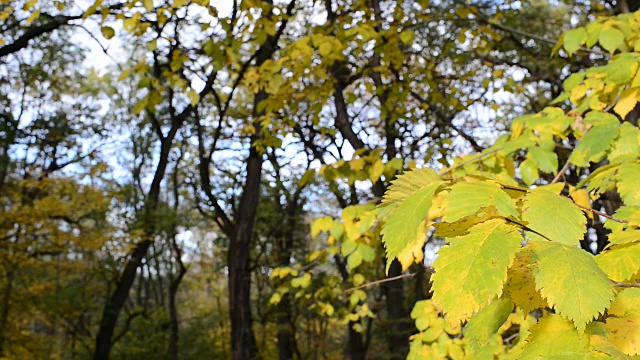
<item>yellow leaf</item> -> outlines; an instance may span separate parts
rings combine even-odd
[[[416,237],[413,241],[409,242],[403,250],[398,253],[397,258],[400,263],[401,263],[403,271],[406,271],[413,263],[415,260],[415,263],[420,263],[424,258],[424,247],[427,237],[427,221],[423,220],[419,226],[419,229]]]
[[[637,88],[631,88],[626,90],[621,94],[620,98],[614,108],[614,110],[623,120],[627,115],[627,114],[633,110],[636,105],[638,101],[639,89]]]
[[[513,264],[508,272],[508,280],[505,286],[505,293],[519,308],[523,310],[524,314],[529,314],[533,309],[544,308],[548,306],[546,301],[541,297],[540,293],[536,290],[533,275],[531,269],[531,253],[525,250],[517,253]]]
[[[188,0],[174,0],[172,6],[174,8],[178,8],[183,6],[187,4]]]
[[[583,189],[575,189],[574,187],[570,186],[569,192],[571,197],[576,204],[581,206],[585,208],[591,208],[591,205],[589,195],[587,191]],[[594,218],[592,211],[585,210],[585,213],[590,220]]]
[[[255,127],[251,125],[247,125],[242,131],[243,133],[248,134],[255,135],[256,131]]]
[[[640,355],[640,341],[638,335],[640,332],[640,289],[636,288],[629,288],[622,291],[618,294],[609,311],[610,316],[606,321],[606,327],[610,330],[609,341],[627,355]]]
[[[38,10],[34,12],[33,12],[30,17],[26,20],[26,25],[30,25],[33,21],[37,20],[40,16],[41,12],[42,11]]]
[[[370,178],[374,183],[377,182],[384,171],[384,166],[381,159],[378,159],[369,170]]]

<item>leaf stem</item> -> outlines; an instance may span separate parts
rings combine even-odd
[[[506,221],[510,223],[514,224],[522,228],[523,230],[531,232],[549,241],[553,241],[553,240],[546,236],[542,234],[537,231],[532,229],[525,225],[510,219],[506,218],[505,219]]]

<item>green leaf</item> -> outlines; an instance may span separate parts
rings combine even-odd
[[[319,45],[318,50],[319,54],[323,57],[326,57],[331,54],[333,48],[329,42],[324,42]]]
[[[416,191],[410,196],[402,201],[400,205],[392,212],[382,230],[382,235],[386,250],[387,256],[387,272],[393,259],[412,242],[418,237],[420,223],[425,219],[432,204],[433,196],[443,182],[441,181],[435,181]]]
[[[574,322],[579,331],[584,331],[586,324],[592,321],[594,317],[604,312],[613,298],[614,289],[612,283],[596,263],[592,255],[579,248],[555,242],[532,242],[526,246],[532,253],[532,261],[535,265],[532,269],[537,289],[553,308],[564,317]]]
[[[415,36],[414,32],[409,30],[404,30],[406,31],[401,32],[399,36],[403,44],[408,44],[414,41]]]
[[[640,130],[635,126],[628,122],[624,122],[619,128],[619,134],[618,138],[614,143],[608,158],[611,164],[637,160],[640,153]]]
[[[640,241],[640,231],[636,230],[628,229],[625,231],[614,232],[610,234],[608,239],[611,244],[619,245],[632,243]]]
[[[626,205],[636,206],[640,206],[640,186],[638,186],[638,181],[640,178],[640,164],[636,163],[623,163],[618,169],[616,177],[618,190],[622,199]]]
[[[597,162],[601,160],[618,134],[618,127],[619,123],[615,115],[594,111],[587,114],[584,120],[585,124],[593,126],[580,140],[577,146],[572,153],[569,159],[572,164],[583,167],[588,167],[590,162]]]
[[[124,29],[129,32],[133,32],[137,27],[139,23],[139,16],[133,16],[135,17],[128,18],[124,20],[123,25]],[[135,14],[138,15],[140,14]]]
[[[536,162],[531,156],[527,156],[526,160],[521,163],[520,168],[520,174],[522,179],[525,184],[529,186],[536,182],[539,177],[538,167]]]
[[[564,36],[564,47],[568,54],[571,55],[575,52],[586,42],[587,38],[587,33],[586,29],[581,27],[582,28],[573,29],[566,32]]]
[[[489,181],[481,182],[460,182],[455,184],[451,187],[451,191],[447,197],[447,203],[442,220],[446,222],[454,222],[467,216],[474,214],[481,209],[490,206],[495,206],[502,215],[506,217],[510,216],[518,218],[519,214],[511,197],[496,183]]]
[[[521,245],[522,238],[517,227],[507,224],[501,219],[493,219],[472,227],[468,235],[450,239],[449,244],[441,248],[438,252],[438,256],[433,265],[436,271],[432,278],[433,284],[434,299],[445,312],[448,320],[452,325],[456,325],[466,320],[497,296],[501,295],[503,286],[507,278],[507,271]]]
[[[595,257],[596,262],[609,278],[617,282],[623,282],[631,280],[640,270],[640,242],[620,245],[615,245],[607,249]],[[640,231],[636,233],[640,235]],[[640,241],[640,237],[636,238]]]
[[[360,252],[358,251],[354,251],[348,256],[347,260],[347,264],[349,269],[352,270],[357,267],[361,264],[363,260]]]
[[[595,196],[603,193],[608,190],[612,190],[615,186],[615,179],[618,165],[612,164],[599,168],[578,184],[576,187],[579,188],[586,183],[588,183],[587,190]]]
[[[582,72],[578,73],[575,73],[570,75],[563,83],[563,87],[565,92],[568,93],[574,88],[580,84],[584,80],[586,73]]]
[[[314,238],[320,234],[321,232],[325,232],[329,231],[334,224],[334,220],[332,217],[326,216],[327,217],[318,218],[312,221],[311,226],[311,236]]]
[[[588,33],[588,37],[586,42],[586,46],[589,48],[593,47],[598,41],[599,35],[602,28],[603,27],[601,23],[596,22],[592,22],[588,24],[586,28]]]
[[[402,201],[420,189],[423,188],[433,182],[442,180],[440,176],[431,168],[424,168],[417,170],[410,171],[398,176],[395,180],[391,182],[391,185],[383,197],[382,204],[386,204],[390,205]]]
[[[510,315],[514,307],[513,302],[507,298],[503,297],[494,300],[471,318],[465,328],[464,333],[464,337],[469,340],[469,345],[473,351],[478,349],[493,336],[494,336]]]
[[[553,314],[541,318],[538,323],[531,328],[531,333],[527,338],[522,353],[518,355],[518,360],[567,359],[565,360],[580,359],[584,359],[588,353],[589,335],[578,333],[571,323],[557,315]]]
[[[308,287],[311,283],[311,276],[308,272],[302,276],[291,280],[291,286],[295,288],[299,288],[297,287],[303,288],[303,289]]]
[[[187,95],[190,100],[190,104],[193,106],[197,105],[200,100],[200,96],[197,91],[193,90],[195,89],[190,89],[187,93]]]
[[[532,159],[536,162],[538,169],[546,173],[556,173],[558,169],[558,158],[555,152],[538,147],[533,147],[529,149],[529,154],[531,154]]]
[[[341,248],[341,254],[346,257],[347,256],[354,252],[357,248],[358,244],[353,241],[346,241],[342,243]]]
[[[106,39],[110,39],[114,37],[115,35],[115,30],[112,28],[107,26],[103,26],[102,28],[101,26],[101,32]]]
[[[616,84],[626,86],[628,82],[632,79],[635,74],[638,67],[638,61],[636,57],[629,53],[624,53],[619,55],[603,68],[591,68],[595,71],[599,72],[604,70],[606,75],[605,81],[612,82]]]
[[[363,244],[359,244],[358,246],[358,250],[363,260],[367,262],[372,262],[375,258],[375,250],[370,246]]]
[[[602,30],[599,35],[599,41],[603,48],[612,54],[623,44],[624,40],[624,34],[619,30],[615,28],[611,27],[607,27]]]
[[[530,191],[526,196],[524,202],[522,218],[527,222],[527,226],[531,229],[554,241],[570,245],[578,245],[580,240],[582,240],[586,231],[586,218],[582,210],[576,206],[570,199],[555,194],[546,187],[542,186]],[[529,235],[534,239],[542,239],[539,235],[530,232]]]

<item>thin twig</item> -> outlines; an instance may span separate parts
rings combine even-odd
[[[617,104],[619,101],[624,90],[621,90],[618,94],[614,101],[608,106],[604,109],[603,108],[602,112],[607,113],[613,109]]]
[[[472,6],[468,6],[474,10],[475,10],[473,15],[476,16],[479,21],[497,29],[513,34],[519,35],[523,37],[548,43],[552,45],[556,45],[559,40],[551,39],[545,37],[530,33],[503,25],[490,20],[481,15],[478,9]],[[603,56],[607,56],[610,55],[604,52],[581,47],[577,51]]]
[[[586,211],[590,211],[596,214],[606,218],[613,221],[621,223],[626,223],[630,222],[628,220],[618,219],[601,211],[588,207],[579,204],[574,202],[575,205],[580,208]]]
[[[567,159],[566,163],[554,178],[550,184],[553,184],[559,181],[561,177],[563,177],[565,172],[567,171],[571,164],[570,163],[569,159]]]
[[[104,47],[103,45],[97,37],[90,31],[85,27],[83,25],[77,24],[70,24],[73,26],[78,27],[83,30],[95,41],[102,51],[117,67],[120,71],[124,71],[120,64],[112,55],[108,53],[108,48]]]
[[[516,332],[503,340],[504,343],[510,344],[511,341],[520,335],[520,333],[518,332]]]
[[[461,167],[474,162],[479,161],[484,157],[491,155],[500,151],[504,149],[504,147],[500,147],[483,154],[479,154],[479,156],[475,157],[475,158],[464,161],[456,165],[443,170],[440,174],[442,176],[447,174]]]
[[[387,278],[375,281],[363,284],[359,286],[347,289],[345,292],[349,292],[368,287],[388,282],[399,280],[405,278],[409,278],[414,276],[418,273],[417,272],[413,273],[405,274],[389,278]]]
[[[640,282],[634,283],[626,283],[614,282],[614,286],[619,287],[627,287],[627,288],[631,287],[635,287],[640,288]]]

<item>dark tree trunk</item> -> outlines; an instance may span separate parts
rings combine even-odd
[[[258,111],[258,105],[269,97],[265,90],[261,90],[254,96],[253,114],[255,133],[250,140],[250,149],[246,164],[246,179],[236,217],[234,236],[231,240],[228,255],[229,279],[229,299],[231,326],[231,344],[233,360],[249,360],[257,357],[257,348],[255,338],[252,331],[251,304],[251,284],[250,247],[260,193],[261,178],[263,161],[263,155],[256,147],[257,142],[262,138],[262,129],[259,118],[264,115],[265,111]],[[273,56],[277,48],[277,41],[283,33],[287,23],[286,18],[281,23],[275,34],[268,36],[265,42],[258,51],[255,58],[255,66],[259,67]],[[291,17],[295,4],[295,0],[291,0],[286,10],[286,15]],[[270,18],[274,15],[270,9],[265,18]]]
[[[114,292],[105,305],[102,316],[98,333],[96,337],[96,346],[93,358],[95,360],[108,360],[113,343],[112,338],[121,312],[129,295],[130,290],[134,282],[138,268],[152,243],[151,241],[147,240],[138,243],[131,253],[123,271],[118,281]],[[152,215],[156,208],[159,199],[161,182],[164,178],[168,163],[168,160],[173,140],[178,130],[177,124],[169,131],[169,135],[161,140],[161,146],[160,157],[148,195],[144,210],[145,220],[145,234],[150,237],[154,236],[155,230]]]
[[[260,140],[262,128],[259,120],[255,121],[254,126],[256,130],[250,141],[250,151],[246,163],[246,182],[244,186],[236,219],[235,237],[231,241],[228,255],[229,277],[229,303],[230,309],[232,356],[233,360],[247,360],[256,358],[257,347],[252,330],[251,303],[251,285],[250,246],[260,193],[263,156],[256,147],[256,143]],[[256,66],[260,66],[271,57],[275,49],[275,43],[268,45],[274,40],[270,37],[258,52],[256,59]],[[257,111],[258,104],[269,97],[265,91],[261,90],[254,96],[254,121],[265,113]]]
[[[182,279],[186,273],[186,269],[180,264],[177,278],[173,279],[169,287],[169,302],[170,328],[170,336],[168,350],[170,359],[177,360],[179,352],[178,353],[179,329],[179,322],[176,298],[178,289]]]
[[[247,360],[256,358],[256,345],[252,330],[251,307],[251,292],[250,246],[260,192],[260,187],[263,158],[255,146],[261,130],[260,123],[255,122],[256,135],[252,136],[250,153],[247,162],[246,181],[240,203],[239,211],[236,218],[236,230],[235,237],[231,241],[228,255],[229,277],[229,298],[231,329],[232,359],[237,360]],[[255,96],[255,105],[267,95],[262,92]]]
[[[6,279],[5,277],[6,284],[2,294],[0,313],[0,356],[5,355],[4,352],[5,333],[8,321],[9,311],[10,306],[12,289],[13,285],[14,269],[9,269],[6,273]]]
[[[348,343],[347,354],[351,360],[365,360],[366,358],[367,348],[363,337],[361,333],[357,332],[354,327],[358,322],[349,322],[348,339]]]
[[[278,312],[277,318],[278,334],[277,336],[278,340],[278,346],[279,360],[292,360],[294,356],[294,350],[295,342],[292,326],[291,303],[289,294],[284,294],[278,306],[277,310]]]
[[[120,313],[127,299],[136,276],[137,270],[141,263],[151,244],[151,241],[143,241],[137,245],[131,254],[129,259],[118,281],[116,289],[105,306],[100,325],[99,331],[96,337],[96,346],[93,358],[95,360],[108,360],[112,344],[112,338],[117,322]]]
[[[388,318],[387,321],[388,325],[386,328],[387,334],[387,338],[391,359],[405,359],[408,353],[409,338],[413,329],[412,321],[406,310],[404,302],[405,298],[403,280],[387,282],[385,287],[386,299],[386,305]],[[394,258],[390,266],[388,277],[394,277],[402,274],[402,265]]]

